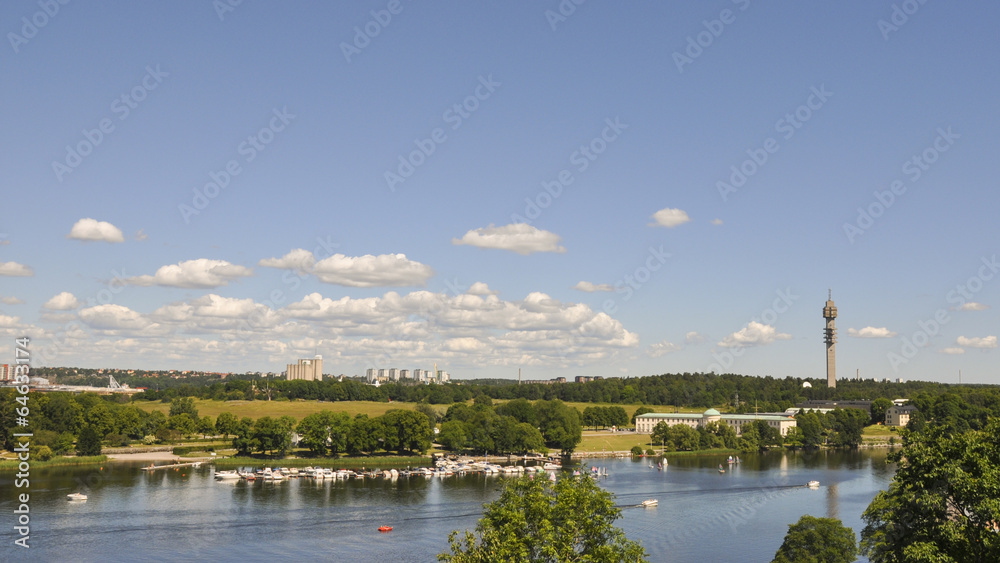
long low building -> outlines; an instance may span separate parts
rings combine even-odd
[[[712,422],[724,422],[735,429],[737,435],[741,435],[743,426],[757,420],[765,421],[770,426],[778,429],[782,436],[787,435],[788,429],[796,426],[796,421],[794,417],[790,416],[771,414],[762,415],[752,414],[723,414],[715,409],[709,409],[702,413],[646,413],[636,417],[636,432],[651,434],[658,423],[664,422],[671,426],[678,424],[685,424],[696,429]]]

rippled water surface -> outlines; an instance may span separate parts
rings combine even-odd
[[[31,550],[12,547],[15,494],[12,474],[0,474],[0,509],[9,523],[0,559],[7,561],[176,561],[180,560],[239,561],[289,560],[302,561],[431,561],[446,548],[449,531],[474,527],[484,503],[496,499],[503,477],[475,475],[446,477],[323,481],[296,479],[275,483],[220,482],[213,479],[211,467],[142,472],[137,465],[114,464],[95,469],[52,469],[32,473],[30,492]],[[839,518],[858,534],[862,527],[860,515],[877,492],[887,487],[894,467],[885,465],[885,450],[854,452],[780,453],[743,457],[743,463],[730,467],[724,457],[677,458],[664,470],[649,467],[649,461],[591,459],[584,463],[608,469],[609,476],[599,481],[624,507],[652,497],[659,500],[658,508],[626,508],[617,524],[646,547],[652,561],[770,561],[789,526],[804,514]],[[79,483],[89,483],[87,502],[68,502],[65,495],[81,488]],[[814,491],[803,486],[810,480],[819,480],[822,486]],[[395,527],[391,533],[377,532],[383,523]],[[721,462],[727,472],[717,472]]]

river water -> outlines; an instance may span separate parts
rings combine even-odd
[[[15,495],[26,490],[13,487],[13,473],[0,474],[0,512],[6,520],[0,561],[259,561],[428,562],[447,547],[447,535],[453,529],[473,529],[484,504],[497,498],[503,477],[478,475],[448,477],[319,481],[301,478],[280,482],[222,482],[213,480],[211,467],[142,472],[138,465],[108,464],[102,468],[33,470],[30,487],[30,550],[14,546]],[[675,458],[663,471],[651,466],[648,460],[590,459],[584,464],[608,469],[609,476],[600,478],[601,485],[616,495],[619,506],[635,505],[650,497],[660,500],[657,508],[623,508],[623,517],[616,522],[630,539],[641,541],[653,561],[770,562],[790,524],[804,514],[839,518],[859,535],[862,526],[860,515],[877,492],[888,487],[895,467],[886,464],[884,449],[852,452],[775,453],[743,456],[740,465],[728,466],[725,456]],[[87,502],[67,502],[66,495],[81,489],[89,495]],[[821,481],[819,490],[804,487],[809,480]],[[392,533],[377,532],[379,525],[393,525]],[[727,472],[717,472],[720,462]]]

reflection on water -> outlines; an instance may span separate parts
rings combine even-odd
[[[116,464],[97,469],[41,469],[31,478],[31,555],[3,547],[2,560],[51,561],[71,556],[76,561],[173,561],[181,559],[229,561],[290,560],[383,561],[431,561],[446,548],[449,531],[474,527],[484,503],[496,499],[503,477],[474,475],[448,477],[319,481],[303,478],[280,482],[214,481],[210,467],[142,472],[138,466]],[[663,471],[651,466],[648,460],[588,460],[583,463],[608,469],[609,476],[601,479],[602,486],[616,494],[620,506],[635,505],[648,498],[658,498],[658,508],[625,508],[619,524],[630,538],[642,542],[653,561],[769,561],[790,525],[804,514],[840,518],[857,533],[861,530],[860,515],[877,492],[887,487],[895,468],[885,464],[886,450],[868,450],[856,452],[775,453],[743,456],[739,465],[728,465],[725,456],[675,458]],[[0,512],[12,514],[15,490],[12,473],[0,475]],[[68,503],[65,494],[83,489],[89,496],[88,502]],[[809,480],[820,480],[821,488],[813,491],[804,486]],[[386,535],[376,529],[385,523],[395,529]]]

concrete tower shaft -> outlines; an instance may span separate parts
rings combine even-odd
[[[824,336],[827,352],[827,379],[829,388],[836,388],[836,370],[835,355],[836,333],[835,320],[837,316],[837,309],[832,299],[832,291],[823,310],[823,316],[826,321]]]

